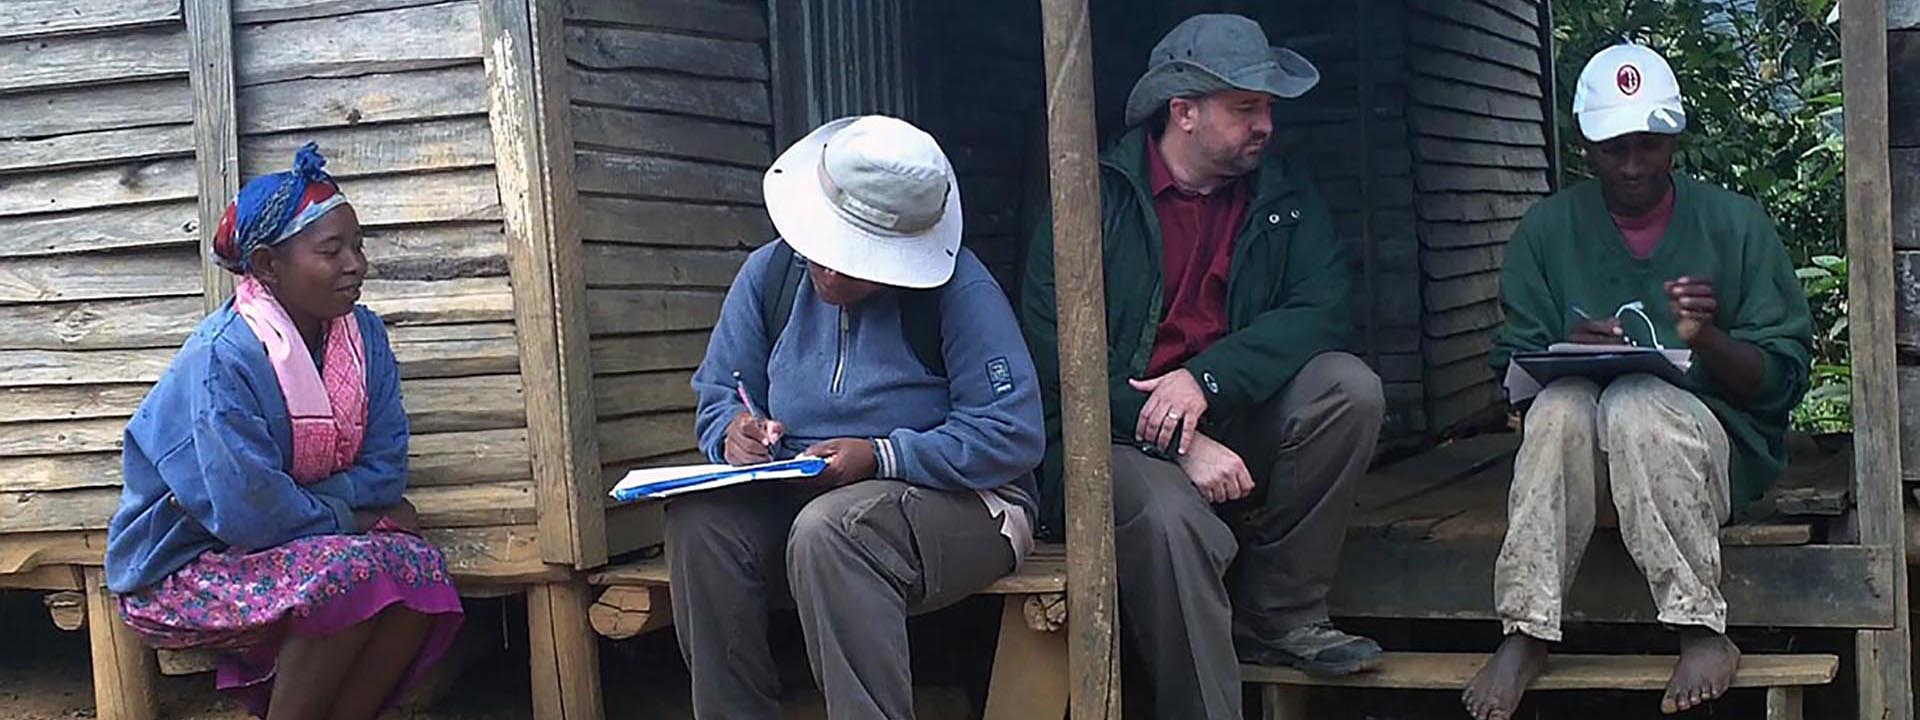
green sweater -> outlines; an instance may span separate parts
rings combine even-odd
[[[1208,395],[1209,410],[1201,428],[1208,431],[1271,398],[1316,354],[1346,348],[1353,325],[1347,303],[1350,287],[1344,244],[1335,237],[1328,208],[1302,169],[1271,150],[1251,180],[1254,190],[1246,221],[1235,238],[1227,295],[1229,334],[1184,364]],[[1128,385],[1127,378],[1143,379],[1164,309],[1162,237],[1147,178],[1146,129],[1136,127],[1104,154],[1100,166],[1111,440],[1132,445],[1137,418],[1148,397]],[[1049,443],[1039,479],[1042,533],[1052,538],[1061,532],[1064,502],[1058,345],[1051,221],[1043,218],[1030,244],[1020,314],[1041,383]]]
[[[1520,222],[1507,248],[1501,280],[1501,298],[1505,316],[1490,362],[1502,376],[1513,353],[1543,349],[1566,338],[1577,317],[1569,309],[1576,305],[1594,317],[1603,319],[1624,304],[1639,299],[1665,347],[1682,348],[1662,283],[1684,275],[1713,279],[1719,304],[1716,324],[1734,338],[1763,350],[1766,381],[1749,402],[1737,406],[1700,362],[1688,372],[1691,388],[1719,418],[1732,444],[1731,497],[1736,513],[1765,492],[1785,467],[1788,417],[1809,385],[1812,318],[1789,257],[1769,218],[1756,201],[1712,185],[1675,174],[1676,200],[1672,221],[1651,259],[1632,257],[1606,208],[1598,181],[1579,184],[1534,205]],[[1622,328],[1640,344],[1649,344],[1648,326],[1630,311],[1622,317]]]

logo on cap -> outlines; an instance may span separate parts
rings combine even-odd
[[[1620,67],[1616,74],[1616,81],[1619,89],[1625,95],[1634,95],[1641,88],[1642,78],[1639,70],[1633,64],[1625,64]]]

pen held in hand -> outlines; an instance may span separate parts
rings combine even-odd
[[[739,371],[735,371],[731,374],[735,382],[737,395],[752,417],[757,420],[765,420],[766,418],[758,409],[752,401],[744,385],[742,375]]]
[[[761,412],[753,402],[744,385],[742,374],[738,371],[734,371],[732,375],[735,382],[737,395],[753,419],[761,423],[764,432],[769,418]],[[769,448],[775,443],[775,437],[764,435],[761,439],[763,445]]]

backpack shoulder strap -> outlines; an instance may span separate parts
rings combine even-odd
[[[937,377],[947,377],[947,369],[944,361],[941,304],[941,293],[944,288],[904,291],[900,299],[900,314],[903,334],[916,358],[929,373]]]
[[[799,284],[806,275],[805,261],[782,240],[776,238],[768,272],[763,277],[760,292],[762,322],[769,339],[769,346],[781,336],[791,316]]]

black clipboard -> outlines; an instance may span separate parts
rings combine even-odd
[[[1620,376],[1638,373],[1654,375],[1677,387],[1686,387],[1690,385],[1683,370],[1659,350],[1648,349],[1613,351],[1557,351],[1516,353],[1512,359],[1542,387],[1564,377],[1585,377],[1603,385]]]

